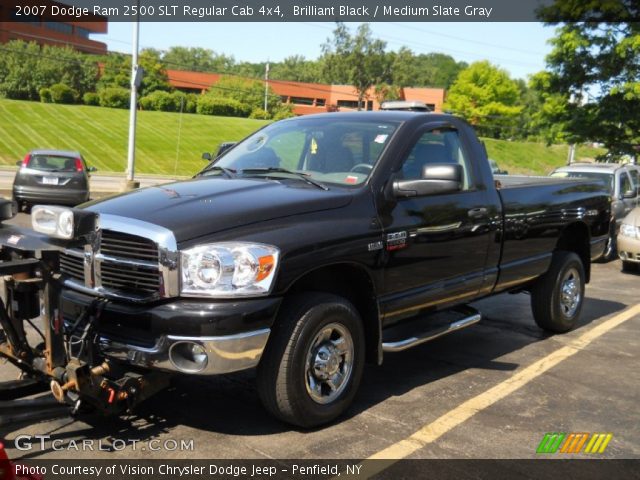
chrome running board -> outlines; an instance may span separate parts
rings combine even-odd
[[[427,329],[404,338],[399,339],[395,338],[384,340],[385,335],[383,331],[383,337],[382,348],[384,352],[400,352],[443,336],[470,326],[477,323],[481,320],[481,313],[466,306],[466,316],[453,321],[444,322],[438,321],[431,322],[427,317],[420,320],[421,327]],[[413,330],[416,330],[414,320],[414,326]],[[392,326],[391,331],[396,330]],[[397,337],[397,335],[392,335],[392,337]]]

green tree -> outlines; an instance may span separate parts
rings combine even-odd
[[[92,56],[86,55],[66,47],[53,47],[49,46],[41,47],[34,42],[28,43],[16,40],[3,45],[0,57],[0,95],[10,98],[20,99],[37,100],[41,89],[48,88],[57,83],[62,83],[81,94],[95,89],[98,70],[97,63]]]
[[[143,95],[159,90],[164,91],[171,91],[172,89],[168,81],[166,70],[161,58],[162,55],[160,51],[155,49],[144,49],[139,53],[138,64],[144,69],[144,73],[140,89],[140,94]]]
[[[357,92],[359,108],[363,103],[368,89],[374,85],[381,82],[389,72],[389,56],[385,53],[386,43],[381,40],[373,38],[371,30],[368,24],[361,24],[353,36],[343,23],[338,23],[332,35],[322,47],[324,75],[332,83],[352,84]]]
[[[222,73],[230,71],[236,63],[234,57],[216,53],[212,50],[199,47],[188,47],[174,46],[162,55],[162,60],[167,69],[208,72],[220,72]]]
[[[624,0],[610,0],[606,2],[583,2],[576,0],[555,0],[551,5],[538,11],[540,19],[554,25],[560,25],[552,41],[553,49],[547,58],[547,74],[540,80],[548,102],[552,102],[552,108],[548,108],[547,122],[563,126],[568,141],[592,141],[603,142],[613,154],[637,154],[640,141],[640,25],[637,21],[640,16],[640,3]],[[559,19],[572,19],[572,23],[560,23]],[[616,22],[606,23],[608,19]]]
[[[160,50],[152,49],[144,49],[139,53],[138,63],[144,70],[143,79],[139,91],[139,95],[144,96],[158,90],[171,92],[172,88],[169,83],[164,64],[162,63]],[[115,87],[126,88],[130,88],[131,68],[131,56],[118,53],[111,53],[103,58],[103,63],[102,74],[98,82],[99,88]]]
[[[321,82],[322,75],[320,62],[311,60],[307,60],[303,55],[293,55],[286,58],[281,62],[275,62],[270,64],[270,78],[277,80],[283,80],[303,82],[316,83]]]
[[[450,110],[466,119],[479,130],[482,135],[498,138],[505,135],[522,110],[522,106],[518,105],[520,98],[520,91],[517,83],[509,77],[508,73],[486,61],[480,61],[472,64],[466,69],[461,72],[449,91],[444,108]]]

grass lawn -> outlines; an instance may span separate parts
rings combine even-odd
[[[129,113],[125,110],[77,105],[59,105],[0,99],[0,165],[14,165],[28,151],[35,148],[78,150],[84,155],[89,165],[95,166],[102,172],[124,172],[126,167]],[[200,155],[206,151],[215,151],[221,142],[239,140],[267,123],[266,121],[227,117],[142,111],[138,113],[136,161],[136,173],[191,176],[205,165]],[[514,142],[490,139],[484,139],[490,157],[511,173],[547,175],[553,168],[566,164],[568,145],[556,145],[548,147],[542,143]],[[579,147],[576,160],[593,158],[604,150],[584,147]]]
[[[125,172],[127,157],[129,114],[128,110],[76,105],[59,105],[0,99],[0,165],[15,165],[16,160],[21,160],[27,151],[36,148],[45,148],[81,151],[90,166],[96,166],[100,172]],[[239,140],[266,124],[267,121],[238,118],[145,111],[138,112],[136,152],[136,172],[169,175],[192,175],[206,165],[201,156],[204,151],[215,151],[221,142]]]
[[[569,150],[568,145],[554,145],[548,146],[543,143],[507,141],[483,138],[489,157],[497,161],[501,170],[506,170],[511,174],[540,175],[547,175],[555,168],[566,164]],[[578,146],[575,156],[575,161],[593,161],[597,155],[604,153],[606,149]]]

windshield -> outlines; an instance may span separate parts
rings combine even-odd
[[[318,182],[348,185],[358,185],[366,180],[398,125],[397,123],[361,120],[342,120],[332,115],[325,118],[298,119],[275,123],[257,132],[230,150],[211,165],[204,169],[201,175],[225,175],[224,169],[243,176],[252,175],[286,176],[285,169],[295,174],[301,174]]]
[[[576,178],[592,180],[597,180],[603,183],[608,189],[609,193],[613,193],[614,183],[614,175],[611,173],[589,172],[577,171],[556,171],[551,174],[552,177],[571,178]]]

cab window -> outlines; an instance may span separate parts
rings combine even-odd
[[[473,184],[472,167],[471,163],[462,146],[458,131],[454,129],[446,128],[448,129],[436,129],[428,131],[422,134],[403,163],[401,171],[404,179],[420,179],[425,166],[431,164],[452,163],[461,165],[463,172],[463,190],[469,190]]]

